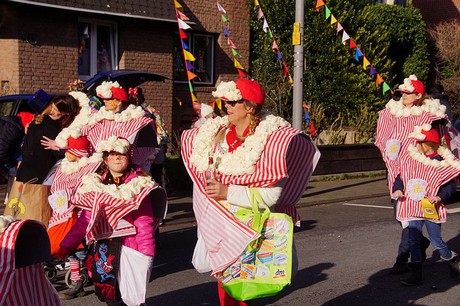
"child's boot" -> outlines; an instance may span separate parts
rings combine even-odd
[[[68,300],[73,299],[77,297],[81,297],[85,295],[84,287],[83,284],[83,280],[79,280],[71,283],[68,289],[63,292],[59,293],[59,298],[63,300]]]
[[[409,286],[414,286],[419,285],[423,283],[422,276],[422,263],[420,262],[410,262],[412,263],[408,263],[409,271],[410,269],[410,274],[408,277],[401,279],[401,281],[402,285]]]

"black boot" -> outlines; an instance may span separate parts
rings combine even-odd
[[[409,269],[406,262],[402,262],[396,261],[392,268],[391,267],[390,274],[401,274],[405,273],[409,271]]]
[[[422,236],[421,243],[421,253],[422,263],[426,260],[427,256],[426,251],[430,244],[430,240],[424,236]]]
[[[413,263],[409,263],[408,266],[410,271],[410,275],[408,277],[401,279],[402,286],[403,285],[408,286],[412,286],[419,285],[423,283],[422,276],[422,263],[420,262],[415,262]]]
[[[455,280],[460,280],[460,258],[457,256],[455,256],[455,257],[448,261],[447,260],[449,268],[451,277]]]
[[[68,300],[73,299],[77,297],[81,297],[85,295],[84,287],[83,284],[83,280],[79,280],[79,281],[71,283],[66,291],[59,293],[59,298],[62,300]]]

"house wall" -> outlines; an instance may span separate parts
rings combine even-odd
[[[422,15],[428,26],[434,25],[443,21],[456,20],[460,20],[460,0],[412,0],[412,5],[420,10]]]
[[[6,81],[10,88],[8,94],[17,93],[32,93],[41,88],[51,93],[67,93],[67,84],[78,78],[77,26],[79,17],[90,18],[117,22],[118,32],[118,65],[120,69],[130,69],[145,70],[160,74],[169,78],[164,82],[149,82],[142,86],[148,103],[159,109],[168,127],[176,130],[181,128],[181,121],[188,123],[197,116],[191,106],[186,106],[191,99],[188,84],[173,83],[173,46],[177,38],[178,28],[176,22],[166,22],[136,18],[127,18],[102,14],[95,14],[10,2],[2,2],[0,8],[0,81]],[[216,39],[214,77],[214,85],[194,85],[195,92],[200,102],[208,102],[213,99],[211,93],[219,82],[235,79],[238,75],[233,63],[233,55],[223,34],[223,24],[215,2],[199,0],[180,1],[184,8],[184,12],[190,19],[193,31],[215,34]],[[246,0],[236,0],[230,3],[224,3],[230,23],[230,37],[236,45],[242,57],[237,59],[245,68],[249,69],[249,11]],[[175,97],[184,101],[184,106],[179,106]],[[57,0],[57,5],[72,5]]]

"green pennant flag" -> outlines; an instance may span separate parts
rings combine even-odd
[[[389,85],[385,82],[383,84],[383,93],[384,95],[387,91],[391,90],[390,89]]]
[[[192,94],[194,90],[192,85],[191,81],[188,82],[189,86],[189,89]]]
[[[268,29],[268,33],[270,38],[273,39],[273,35],[270,29]]]
[[[228,22],[229,20],[226,16],[225,14],[220,15],[222,16],[223,23],[224,22]]]
[[[243,57],[235,50],[237,49],[233,49],[232,47],[232,52],[234,57],[236,56]]]
[[[330,15],[331,15],[331,13],[330,9],[326,6],[325,5],[326,10],[325,11],[326,16],[326,20],[329,19]]]

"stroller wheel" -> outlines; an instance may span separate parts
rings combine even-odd
[[[86,268],[82,267],[81,269],[80,267],[80,274],[82,278],[83,282],[83,286],[84,286],[88,285],[89,281],[89,276],[87,271]],[[71,273],[70,268],[66,273],[65,278],[65,282],[67,286],[70,286],[71,282]]]
[[[45,276],[50,282],[54,281],[57,275],[57,271],[54,265],[53,265],[46,263],[45,262],[44,270]]]

